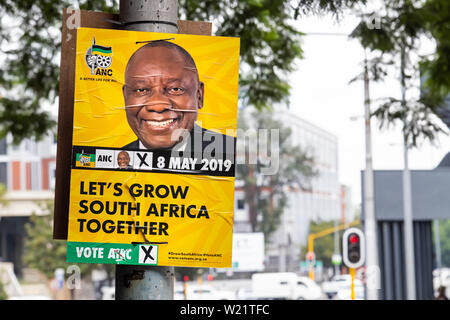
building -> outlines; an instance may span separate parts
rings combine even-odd
[[[349,213],[353,211],[349,197],[350,191],[348,187],[341,187],[338,175],[338,140],[336,136],[319,127],[300,118],[288,110],[284,110],[275,114],[280,121],[291,129],[292,145],[296,145],[307,151],[313,156],[315,168],[318,172],[317,176],[313,178],[309,189],[290,188],[286,190],[289,202],[281,218],[280,226],[271,236],[266,247],[266,270],[276,271],[297,270],[306,252],[300,252],[300,247],[306,245],[310,221],[340,221],[344,216],[347,221]],[[248,222],[248,209],[245,202],[241,181],[236,181],[235,202],[235,232],[249,232],[251,228]]]
[[[55,180],[56,145],[53,136],[46,136],[43,140],[38,142],[28,139],[17,145],[12,144],[12,137],[8,136],[0,141],[0,183],[4,186],[5,190],[0,207],[0,261],[14,262],[14,270],[16,274],[21,275],[25,231],[24,227],[32,213],[39,215],[43,213],[39,203],[43,201],[53,200],[53,191]]]

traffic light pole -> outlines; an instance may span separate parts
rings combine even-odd
[[[173,300],[174,288],[174,268],[162,266],[148,266],[116,265],[115,296],[116,300]],[[126,30],[171,33],[177,33],[178,11],[178,5],[177,0],[120,0],[120,19]]]
[[[349,272],[351,276],[351,300],[355,300],[355,292],[354,287],[355,273],[355,269],[353,268],[349,268]]]

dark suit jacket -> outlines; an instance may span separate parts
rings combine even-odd
[[[215,157],[217,156],[221,157],[224,153],[226,158],[234,160],[234,156],[236,143],[236,138],[202,128],[195,124],[189,135],[184,137],[187,141],[185,149],[182,153],[187,154],[193,151],[195,153],[201,152],[205,156]],[[124,146],[123,149],[130,149],[139,150],[139,140],[136,140]]]

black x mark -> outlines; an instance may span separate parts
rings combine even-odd
[[[149,167],[149,166],[146,161],[146,160],[148,153],[142,153],[144,154],[138,153],[137,154],[137,155],[140,161],[140,164],[139,166],[140,168],[143,164]]]
[[[150,254],[153,248],[153,246],[150,246],[148,249],[148,251],[145,246],[143,246],[141,247],[145,254],[145,256],[143,262],[144,264],[148,257],[149,258],[152,260],[154,260],[154,259]]]

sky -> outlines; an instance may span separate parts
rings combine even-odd
[[[347,84],[351,79],[360,73],[364,52],[357,40],[350,40],[347,36],[331,35],[320,35],[316,33],[338,33],[349,34],[360,21],[355,17],[347,17],[338,24],[331,18],[310,17],[301,19],[296,25],[300,31],[308,34],[303,37],[302,46],[305,57],[297,62],[297,71],[290,76],[291,93],[290,104],[291,110],[300,117],[334,134],[338,139],[338,171],[340,183],[351,187],[353,203],[357,205],[361,203],[360,171],[365,169],[365,153],[364,102],[364,90],[362,81]],[[401,170],[404,166],[401,126],[387,130],[379,130],[377,121],[372,119],[372,149],[374,170]],[[450,149],[450,136],[440,134],[434,146],[428,143],[409,151],[409,169],[434,169]],[[400,89],[394,73],[384,83],[372,84],[370,88],[371,99],[389,96],[400,96]],[[433,49],[432,43],[425,41],[421,48],[424,53]]]

